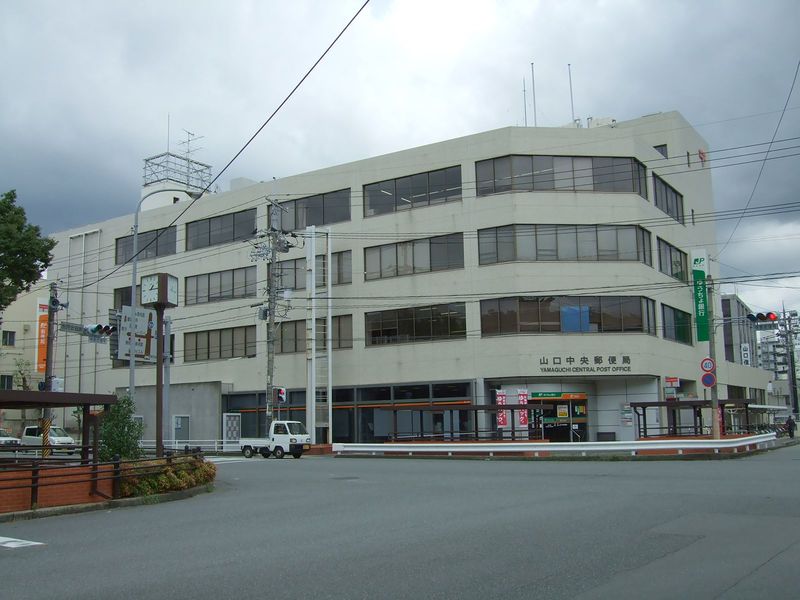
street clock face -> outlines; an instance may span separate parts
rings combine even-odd
[[[167,283],[167,303],[173,305],[177,306],[178,302],[178,278],[173,276],[169,276]]]
[[[141,304],[144,305],[157,303],[159,298],[159,276],[156,274],[142,277],[141,282]]]

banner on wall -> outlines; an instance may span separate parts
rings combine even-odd
[[[518,404],[523,405],[528,405],[528,389],[518,389]],[[524,426],[528,426],[528,410],[520,410],[518,419],[519,425]]]
[[[47,348],[48,342],[48,298],[37,298],[37,313],[36,317],[37,327],[36,358],[36,368],[38,373],[46,373]]]
[[[497,427],[508,427],[508,411],[504,410],[500,410],[497,414]],[[506,392],[502,390],[497,390],[496,395],[496,404],[499,406],[506,406]]]

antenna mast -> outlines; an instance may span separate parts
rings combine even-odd
[[[568,63],[569,82],[570,92],[571,114],[572,118],[572,122],[575,123],[574,107],[573,98],[573,92],[571,72],[571,64]]]
[[[528,124],[527,121],[527,111],[526,88],[526,84],[524,76],[523,78],[523,96],[524,118],[524,124],[526,128]]]
[[[534,127],[537,127],[537,119],[536,102],[535,87],[534,68],[534,64],[535,63],[531,62],[532,86],[533,110],[534,123]]]

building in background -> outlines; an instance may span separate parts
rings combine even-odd
[[[275,384],[288,390],[280,416],[305,420],[312,338],[317,340],[317,440],[332,424],[334,441],[377,441],[397,436],[467,436],[476,430],[523,436],[535,433],[553,441],[636,438],[632,402],[706,397],[700,365],[709,345],[698,337],[688,252],[715,243],[714,223],[695,216],[714,213],[711,179],[705,160],[706,143],[677,112],[669,112],[624,122],[598,120],[586,128],[503,128],[263,183],[238,182],[229,192],[208,194],[188,207],[179,193],[177,202],[159,202],[140,213],[138,277],[163,271],[179,277],[179,306],[167,311],[172,327],[169,415],[174,440],[221,439],[227,416],[236,415],[243,436],[263,435],[266,416],[267,335],[255,305],[263,300],[270,267],[279,270],[282,291],[277,309]],[[51,275],[59,280],[68,307],[58,318],[81,323],[109,321],[109,312],[131,303],[132,215],[58,233]],[[96,393],[124,392],[128,384],[127,361],[109,356],[110,347],[67,332],[58,332],[55,372],[64,378],[66,390]],[[764,402],[770,374],[754,365],[755,342],[746,329],[713,327],[718,350],[719,397]],[[154,367],[137,367],[136,405],[148,439],[155,438]],[[272,266],[251,256],[258,234],[271,226],[286,231],[291,244]],[[521,413],[459,411],[465,405],[494,406],[504,400],[508,405],[527,401],[542,407],[523,422]],[[690,418],[690,413],[651,408],[647,419],[664,431]],[[330,278],[333,356],[321,352],[328,299],[317,299]],[[330,424],[324,384],[327,364],[333,381]],[[268,223],[269,200],[280,203],[281,220]],[[312,296],[316,306],[317,336],[310,338]],[[313,265],[305,259],[315,225]],[[738,314],[740,304],[728,297],[728,310]],[[725,314],[717,294],[715,315]],[[741,350],[750,344],[750,366]]]

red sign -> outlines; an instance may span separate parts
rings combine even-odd
[[[38,303],[37,324],[37,373],[46,373],[47,348],[48,342],[48,305],[45,303]]]
[[[502,410],[497,412],[497,427],[508,427],[508,411]],[[499,389],[496,393],[496,404],[502,406],[506,405],[506,392]]]
[[[702,360],[700,365],[702,370],[707,373],[715,370],[716,365],[714,360],[709,357],[707,357]]]
[[[518,404],[523,405],[527,405],[528,401],[528,390],[524,389],[520,389],[518,392]],[[528,426],[528,410],[526,409],[524,410],[520,410],[518,420],[520,426]]]

